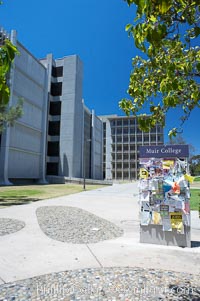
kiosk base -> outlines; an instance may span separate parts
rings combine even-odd
[[[155,244],[172,246],[187,247],[191,247],[190,228],[189,226],[184,226],[184,234],[178,234],[176,229],[172,229],[172,231],[163,231],[162,226],[163,225],[152,225],[144,226],[140,225],[140,242],[143,243]]]

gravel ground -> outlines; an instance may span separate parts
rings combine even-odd
[[[123,235],[123,230],[117,226],[110,222],[86,211],[82,209],[73,207],[63,206],[47,206],[38,208],[36,212],[39,224],[42,230],[45,234],[53,239],[64,242],[72,243],[76,244],[95,243],[104,240],[112,239]]]
[[[106,300],[113,301],[148,301],[177,300],[187,301],[185,300],[200,301],[200,289],[199,276],[189,274],[150,269],[134,268],[109,268],[93,269],[88,269],[69,271],[51,274],[32,278],[12,283],[4,284],[0,286],[0,301],[26,301],[30,300],[35,301],[53,301],[57,300],[72,301],[90,301],[88,300],[102,301]]]
[[[24,229],[25,224],[24,222],[14,219],[4,218],[0,218],[0,236],[2,236],[16,232],[22,229],[23,227]]]

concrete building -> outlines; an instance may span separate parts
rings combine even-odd
[[[16,104],[18,98],[23,98],[23,115],[20,119],[16,121],[13,127],[7,127],[3,133],[2,132],[0,147],[0,184],[9,184],[14,180],[24,179],[28,180],[36,179],[42,182],[46,181],[45,180],[46,134],[47,114],[47,106],[48,102],[47,95],[47,73],[46,69],[16,38],[16,32],[12,31],[10,39],[17,47],[20,53],[15,59],[9,76],[10,92],[11,92],[9,104],[11,106]]]
[[[18,48],[20,55],[15,58],[10,75],[10,88],[11,92],[9,104],[10,106],[14,105],[19,97],[24,98],[23,117],[16,121],[13,127],[7,127],[3,133],[0,140],[0,184],[9,184],[13,181],[20,180],[34,180],[45,182],[46,175],[49,175],[72,178],[85,178],[102,179],[102,124],[98,117],[85,106],[82,99],[83,66],[79,57],[76,55],[67,56],[63,58],[54,60],[52,54],[48,54],[45,59],[37,60],[17,39],[16,32],[12,30],[11,40]]]
[[[128,117],[126,116],[108,115],[110,116],[99,116],[103,123],[103,175],[104,179],[111,180],[130,180],[138,178],[139,166],[138,155],[139,157],[139,146],[144,145],[162,145],[164,142],[164,137],[163,128],[158,124],[149,132],[144,132],[139,129],[138,125],[137,118],[133,116]]]
[[[130,117],[113,115],[96,117],[94,110],[90,111],[84,104],[82,92],[83,80],[83,64],[77,55],[66,56],[60,59],[54,59],[52,54],[48,54],[46,58],[38,60],[17,40],[16,32],[12,31],[11,40],[17,47],[20,53],[15,59],[9,77],[9,83],[11,92],[9,106],[15,105],[19,97],[24,99],[23,116],[16,121],[13,127],[7,127],[1,136],[0,143],[0,184],[9,184],[18,180],[33,180],[45,182],[46,177],[76,178],[116,180],[129,180],[136,179],[138,175],[138,146],[143,145],[163,144],[163,129],[159,124],[149,133],[140,132],[136,117]]]

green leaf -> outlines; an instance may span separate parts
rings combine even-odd
[[[172,5],[171,1],[169,0],[162,0],[160,1],[161,3],[159,5],[159,9],[162,15],[163,14],[164,14],[169,10]]]
[[[125,28],[125,31],[129,31],[132,26],[132,24],[127,24]]]

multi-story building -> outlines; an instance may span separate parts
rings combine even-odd
[[[63,58],[54,60],[52,54],[47,55],[46,59],[37,60],[17,39],[16,32],[12,30],[11,40],[18,48],[20,55],[15,58],[10,75],[10,87],[11,93],[9,105],[14,105],[19,97],[24,99],[23,109],[24,113],[22,117],[16,121],[13,127],[7,127],[3,133],[0,140],[0,184],[7,184],[18,179],[35,180],[44,182],[46,175],[50,175],[73,178],[81,178],[84,176],[87,178],[102,179],[102,124],[98,117],[85,106],[82,99],[82,91],[83,69],[81,60],[77,55],[67,56]]]
[[[23,109],[24,113],[22,117],[16,121],[13,127],[7,127],[0,137],[0,184],[7,184],[18,179],[34,180],[45,182],[46,176],[55,176],[71,178],[85,178],[115,180],[129,180],[136,179],[138,175],[138,149],[140,145],[156,145],[163,144],[163,129],[159,124],[147,134],[139,130],[136,117],[119,116],[115,115],[97,117],[94,111],[90,111],[85,105],[82,98],[83,67],[80,58],[76,55],[67,56],[60,59],[54,59],[52,54],[48,54],[44,59],[38,60],[17,40],[16,32],[12,31],[11,40],[17,47],[20,53],[15,59],[9,77],[9,81],[11,94],[9,104],[11,106],[16,104],[18,98],[23,98],[24,102]]]
[[[6,127],[1,136],[0,149],[0,184],[8,184],[14,180],[21,179],[36,179],[42,182],[45,182],[46,135],[47,113],[48,100],[47,89],[48,80],[46,68],[17,40],[15,31],[12,31],[10,39],[17,47],[20,53],[21,54],[16,56],[9,75],[10,95],[9,105],[12,106],[16,104],[19,98],[23,98],[23,116],[15,122],[14,127]]]
[[[140,130],[138,125],[137,118],[133,116],[128,117],[126,116],[108,115],[110,116],[99,116],[103,123],[103,177],[108,180],[130,180],[138,178],[139,164],[139,146],[144,145],[160,145],[164,143],[163,127],[158,124],[152,130],[148,132],[144,132]]]

